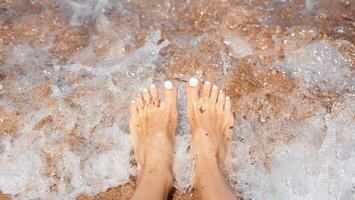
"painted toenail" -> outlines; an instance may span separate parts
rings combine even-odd
[[[193,78],[190,78],[189,82],[189,86],[192,87],[196,87],[198,83],[198,82],[197,78],[191,77]]]
[[[208,85],[212,84],[208,81],[205,81],[206,86],[207,85]]]
[[[230,100],[230,97],[228,96],[227,95],[226,100]]]
[[[155,84],[151,84],[150,87],[151,88],[156,88]]]
[[[218,87],[214,85],[213,88],[215,90],[219,89],[218,88]]]
[[[173,88],[173,85],[171,81],[165,81],[164,84],[165,89],[170,90]]]
[[[146,88],[145,87],[143,91],[145,92],[148,92],[148,89]]]

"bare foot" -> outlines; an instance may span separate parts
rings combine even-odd
[[[229,160],[231,147],[231,138],[233,131],[234,118],[231,109],[231,103],[230,98],[225,96],[224,92],[206,80],[202,86],[197,78],[191,78],[189,83],[186,87],[187,101],[187,117],[192,136],[191,145],[195,158],[194,186],[201,199],[216,200],[220,199],[229,200],[233,200],[237,198],[229,187],[222,172],[225,168]]]
[[[151,85],[150,89],[144,89],[142,94],[138,94],[135,101],[132,101],[131,108],[130,130],[134,151],[135,158],[137,162],[139,171],[138,178],[138,185],[144,174],[155,174],[158,176],[167,177],[167,184],[171,187],[173,180],[173,174],[172,169],[176,127],[177,123],[177,90],[170,81],[166,81],[162,90],[165,97],[163,102],[159,97],[159,92],[155,85]]]
[[[188,100],[187,117],[189,123],[192,136],[192,140],[191,143],[193,152],[198,160],[201,156],[205,159],[216,159],[221,166],[219,166],[224,168],[229,158],[231,144],[231,137],[233,132],[234,118],[231,109],[231,102],[229,97],[226,97],[225,93],[216,86],[207,81],[204,82],[203,87],[200,83],[199,80],[195,78],[191,78],[189,84],[186,88],[187,100]]]

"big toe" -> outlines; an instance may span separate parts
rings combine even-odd
[[[165,81],[164,84],[164,86],[162,90],[163,93],[165,98],[164,101],[163,105],[168,107],[171,108],[176,109],[177,103],[177,89],[173,84],[171,81]]]
[[[185,87],[187,99],[188,103],[188,105],[192,105],[196,104],[198,100],[198,95],[200,86],[200,82],[197,78],[191,77],[188,84],[186,84],[186,89]]]

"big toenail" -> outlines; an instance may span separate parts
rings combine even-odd
[[[206,86],[207,85],[208,85],[212,84],[208,81],[205,81]]]
[[[226,100],[230,100],[230,97],[228,96],[227,95]]]
[[[219,89],[218,88],[218,87],[214,85],[213,88],[215,90]]]
[[[145,87],[143,91],[145,92],[148,92],[148,89],[146,88]]]
[[[197,78],[191,77],[193,78],[190,78],[189,82],[189,86],[192,87],[196,87],[198,83],[198,82]]]
[[[151,88],[156,88],[155,84],[151,84],[150,87]]]
[[[170,90],[173,88],[173,85],[171,81],[165,81],[164,84],[165,89]]]
[[[134,104],[135,104],[135,100],[132,100],[131,103]]]

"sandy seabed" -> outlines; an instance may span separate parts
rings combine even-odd
[[[235,193],[244,199],[267,200],[297,199],[328,200],[355,200],[355,66],[355,6],[353,1],[339,0],[251,0],[187,1],[167,0],[163,1],[111,0],[0,0],[0,199],[128,199],[133,192],[136,167],[133,159],[127,122],[129,118],[128,105],[138,92],[152,83],[159,85],[166,79],[172,80],[179,88],[179,111],[180,121],[177,134],[174,166],[175,184],[170,199],[196,199],[191,189],[193,160],[190,155],[188,127],[184,115],[186,106],[183,85],[192,76],[212,81],[219,86],[231,97],[236,118],[230,174],[227,178]]]

